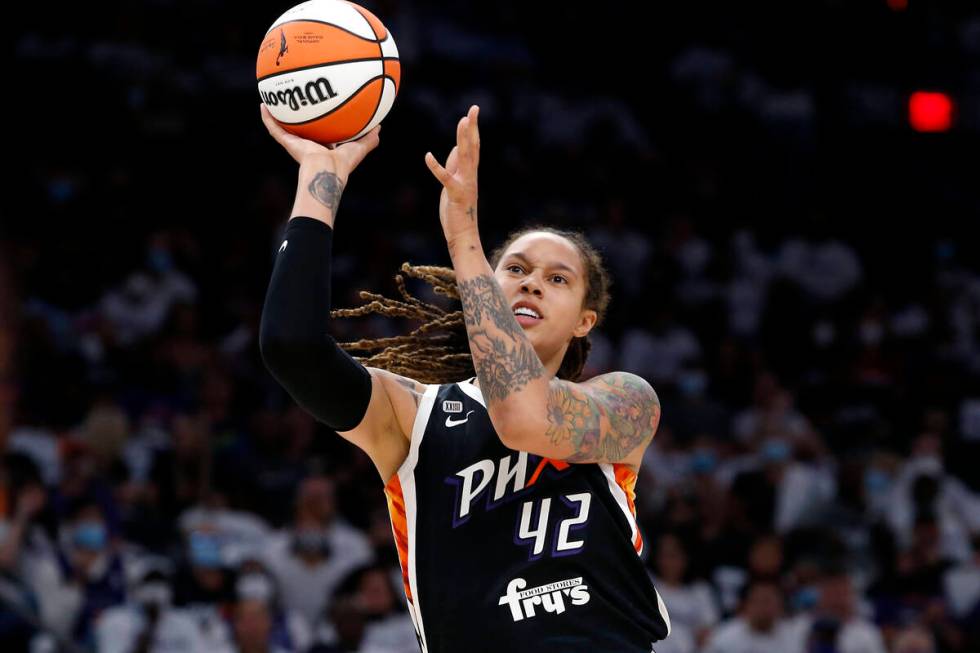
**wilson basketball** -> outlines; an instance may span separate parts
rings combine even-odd
[[[344,0],[308,0],[286,11],[272,24],[260,46],[257,61],[258,91],[273,117],[290,133],[325,144],[344,142],[358,138],[382,121],[391,108],[398,91],[401,71],[397,48],[391,35],[379,19],[363,7]]]

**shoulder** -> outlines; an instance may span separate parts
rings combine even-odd
[[[650,383],[640,376],[629,372],[621,371],[614,371],[595,376],[579,384],[618,394],[632,400],[651,402],[660,405],[659,397]]]

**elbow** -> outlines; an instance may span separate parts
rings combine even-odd
[[[530,431],[529,424],[528,420],[520,415],[510,414],[491,415],[491,420],[499,439],[504,446],[511,450],[520,451],[526,450]]]

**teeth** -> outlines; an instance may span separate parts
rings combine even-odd
[[[514,315],[522,315],[529,316],[535,318],[540,319],[540,315],[532,309],[525,307],[519,307],[514,310]]]

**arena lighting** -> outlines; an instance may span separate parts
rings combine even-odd
[[[915,130],[921,132],[946,132],[952,127],[954,106],[951,97],[945,93],[937,92],[916,91],[910,95],[908,104],[909,124]]]

